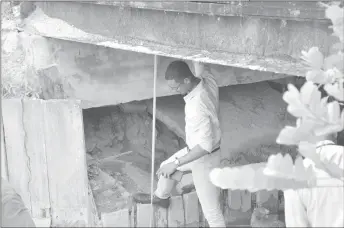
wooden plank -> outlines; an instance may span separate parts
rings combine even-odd
[[[251,210],[252,208],[251,200],[252,196],[250,192],[248,191],[242,191],[241,196],[242,199],[240,200],[242,201],[241,210],[243,212],[247,212]]]
[[[29,159],[30,172],[31,176],[29,189],[32,208],[32,216],[35,218],[50,218],[50,208],[51,208],[49,196],[48,175],[46,156],[44,114],[43,110],[44,104],[41,100],[23,100],[23,120],[24,128],[26,133],[26,137],[25,146],[27,155]]]
[[[1,118],[1,177],[6,180],[8,181],[8,171],[7,160],[5,148],[4,132],[3,127],[3,121]],[[2,119],[2,116],[1,117]]]
[[[229,197],[229,193],[227,193],[231,190],[223,189],[221,191],[221,197],[223,201],[222,202],[222,209],[225,220],[225,221],[227,228],[230,223],[230,219],[229,221],[230,215],[230,209],[229,204],[230,206]]]
[[[79,102],[73,101],[50,100],[45,103],[44,111],[45,117],[45,127],[47,155],[47,162],[49,169],[48,175],[52,212],[52,225],[68,225],[73,224],[84,225],[88,223],[88,183],[84,137],[82,111]]]
[[[168,210],[164,208],[156,206],[154,208],[154,226],[157,227],[168,227]]]
[[[22,198],[25,205],[31,213],[31,204],[29,187],[29,183],[31,180],[31,171],[29,167],[28,154],[27,156],[25,145],[25,141],[27,136],[25,130],[23,126],[23,108],[21,100],[17,99],[3,99],[2,102],[2,111],[4,124],[5,148],[7,152],[8,171],[9,181],[12,185],[15,190]]]
[[[184,212],[183,201],[181,196],[173,196],[175,197],[171,197],[171,202],[170,206],[168,210],[168,227],[183,227],[185,224]]]
[[[151,209],[151,205],[149,204],[137,204],[137,227],[150,227]]]
[[[198,197],[196,192],[192,192],[190,193],[182,195],[183,199],[185,215],[185,224],[192,224],[199,223],[199,216],[198,201]]]
[[[247,191],[237,190],[232,191],[230,190],[228,195],[229,213],[227,220],[230,226],[243,225],[250,225],[251,209],[251,194],[247,194]]]

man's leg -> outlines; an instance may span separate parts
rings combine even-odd
[[[169,199],[171,195],[171,193],[176,184],[176,181],[172,179],[163,177],[164,176],[160,176],[158,181],[157,188],[154,194],[153,204],[156,204],[165,208],[169,206]],[[150,194],[144,193],[138,193],[133,195],[134,200],[139,203],[146,204],[147,204],[151,202],[151,198]],[[168,159],[163,162],[160,166],[160,167],[164,165],[165,164],[172,162],[177,158],[184,156],[187,152],[187,148],[182,148],[184,149],[180,150]],[[183,171],[190,170],[189,168],[189,164],[184,165],[178,168],[178,171]]]
[[[201,158],[194,163],[192,169],[192,173],[195,187],[204,215],[208,222],[210,227],[226,227],[224,217],[222,211],[220,195],[220,189],[211,183],[209,175],[212,169],[220,166],[220,151],[217,151],[212,154],[207,155]]]

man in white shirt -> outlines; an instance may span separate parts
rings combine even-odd
[[[182,61],[174,61],[168,67],[166,71],[165,78],[168,82],[169,86],[184,96],[185,104],[185,120],[186,124],[185,129],[187,147],[179,151],[162,163],[157,173],[159,177],[157,188],[154,195],[153,203],[161,206],[165,208],[169,206],[169,200],[171,193],[177,182],[175,176],[185,171],[192,171],[192,175],[197,194],[205,217],[210,227],[225,227],[225,223],[221,208],[220,197],[220,189],[213,185],[209,178],[209,174],[212,169],[220,166],[221,156],[220,149],[221,133],[219,120],[218,116],[219,112],[219,89],[213,76],[208,70],[204,70],[201,65],[195,63],[195,72],[202,72],[199,78],[194,76],[186,63]],[[133,194],[133,199],[139,203],[150,203],[151,199],[150,194],[141,193]]]
[[[322,186],[323,187],[312,188],[293,190],[292,189],[284,191],[285,203],[285,218],[287,227],[344,227],[344,190],[343,186],[338,186],[338,180],[331,178],[328,173],[320,169],[316,168],[311,160],[306,158],[304,162],[305,167],[313,166],[315,170],[317,179],[326,181],[326,187]],[[320,155],[320,160],[328,160],[339,166],[342,170],[344,167],[344,147],[339,145],[335,145],[336,141],[334,135],[330,135],[317,143],[316,153]]]

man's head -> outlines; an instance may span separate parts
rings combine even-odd
[[[165,78],[168,82],[168,84],[171,88],[179,93],[184,95],[188,93],[192,88],[192,83],[191,83],[194,77],[194,76],[186,62],[180,61],[172,61],[167,68],[165,75]]]

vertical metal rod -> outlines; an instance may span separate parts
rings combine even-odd
[[[154,225],[153,218],[154,220],[154,208],[153,204],[154,190],[154,186],[155,166],[155,154],[156,134],[156,91],[157,71],[157,55],[154,55],[154,74],[153,93],[153,110],[152,129],[152,147],[151,174],[151,210],[150,223],[150,227],[153,227]]]

